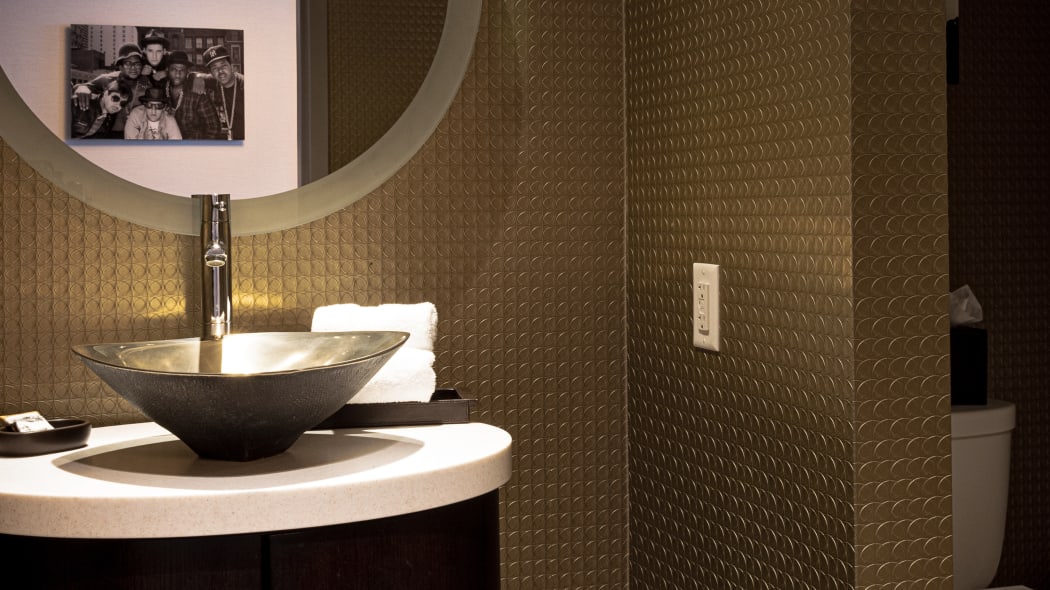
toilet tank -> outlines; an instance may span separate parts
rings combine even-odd
[[[989,398],[987,406],[951,406],[952,435],[952,494],[953,512],[954,590],[976,590],[988,587],[998,568],[1005,530],[1009,476],[1011,435],[1015,425],[1015,405],[1009,402]]]

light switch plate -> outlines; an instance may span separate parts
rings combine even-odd
[[[692,270],[692,346],[717,352],[720,348],[720,266],[714,264],[694,263]]]

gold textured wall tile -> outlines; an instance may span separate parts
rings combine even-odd
[[[632,580],[643,587],[840,588],[950,588],[950,457],[947,410],[945,127],[942,66],[943,16],[941,7],[887,2],[700,3],[638,0],[628,3],[628,282],[632,511]],[[710,355],[692,350],[689,340],[689,264],[697,260],[722,264],[723,351]]]
[[[771,7],[761,2],[652,2],[628,1],[627,23],[628,89],[628,284],[632,513],[632,582],[641,587],[769,588],[850,588],[854,561],[851,420],[850,144],[849,11],[845,3],[795,2]],[[723,351],[708,355],[690,347],[690,263],[715,262],[722,265]]]
[[[859,2],[851,13],[854,44],[853,79],[853,252],[856,419],[857,588],[951,588],[951,481],[947,330],[947,194],[946,115],[943,62],[937,49],[944,47],[943,6],[934,2],[915,3],[906,9],[898,2]]]

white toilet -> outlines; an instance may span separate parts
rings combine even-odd
[[[954,590],[984,590],[995,576],[1000,559],[1005,529],[1009,479],[1011,435],[1015,425],[1015,404],[1001,400],[989,399],[987,406],[951,406],[952,435]],[[1011,586],[1000,590],[1023,590],[1025,586]]]

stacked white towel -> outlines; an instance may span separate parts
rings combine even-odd
[[[369,403],[419,401],[429,401],[436,387],[436,375],[433,367],[435,358],[433,348],[437,326],[437,310],[431,302],[413,304],[385,304],[377,306],[362,306],[355,304],[340,304],[317,308],[314,313],[311,330],[319,332],[332,331],[398,331],[409,332],[410,336],[406,342],[365,386],[351,399],[349,403]]]

